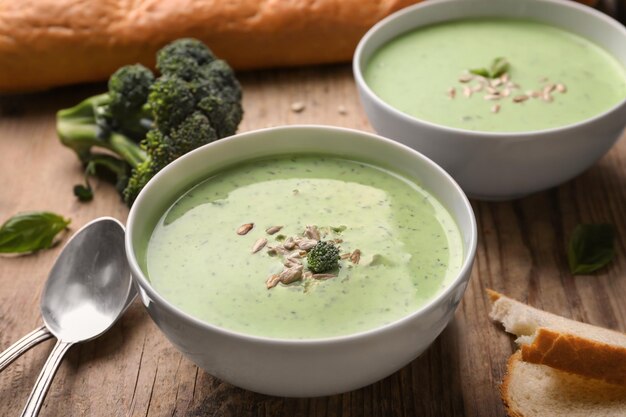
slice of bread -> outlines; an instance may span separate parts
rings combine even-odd
[[[626,387],[626,334],[575,321],[531,307],[491,290],[487,291],[493,303],[490,317],[504,325],[505,330],[518,336],[517,342],[521,347],[521,356],[524,361],[539,364],[543,364],[561,370],[619,385]]]
[[[509,358],[507,372],[501,388],[501,393],[510,417],[555,417],[559,416],[576,417],[611,417],[626,416],[626,387],[610,384],[597,380],[557,370],[547,366],[522,361],[522,352],[518,351]]]

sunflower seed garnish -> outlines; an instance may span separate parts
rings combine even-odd
[[[504,97],[508,97],[511,93],[510,89],[506,88],[505,88],[499,93]]]
[[[282,246],[283,246],[284,249],[288,250],[292,250],[296,247],[296,243],[293,238],[293,237],[288,237],[284,242]]]
[[[500,78],[502,82],[502,83],[506,83],[509,82],[510,78],[508,73],[504,73],[506,74],[503,74]]]
[[[301,260],[295,257],[288,257],[284,262],[284,266],[288,268],[291,268],[300,265],[302,265]]]
[[[468,98],[470,98],[472,94],[472,89],[468,86],[464,86],[463,91],[463,95]]]
[[[527,90],[525,94],[530,97],[534,98],[538,98],[542,96],[542,92],[541,91],[533,90]]]
[[[483,97],[486,100],[500,100],[501,98],[502,97],[498,94],[488,94]]]
[[[352,254],[353,253],[345,253],[341,255],[340,254],[340,259],[345,259],[343,260],[350,258]]]
[[[359,249],[355,249],[352,253],[349,259],[352,263],[357,264],[359,263],[361,256],[361,252]]]
[[[318,242],[317,240],[311,239],[302,238],[296,240],[296,244],[298,248],[302,250],[307,251],[313,248]]]
[[[543,89],[543,91],[544,95],[550,93],[555,90],[556,86],[555,84],[547,84]]]
[[[330,274],[313,274],[311,277],[314,279],[323,280],[333,278],[334,278],[338,275]]]
[[[266,233],[270,235],[273,235],[279,231],[284,227],[282,226],[272,226],[266,229]]]
[[[456,89],[454,87],[450,87],[447,91],[447,95],[452,99],[456,96]]]
[[[491,107],[491,112],[495,114],[497,114],[500,110],[501,107],[500,104],[495,104],[495,105]]]
[[[472,91],[474,92],[478,92],[482,91],[484,87],[482,83],[478,83],[480,84],[477,84],[472,87]]]
[[[265,238],[259,238],[254,244],[251,251],[252,251],[253,254],[256,253],[262,249],[267,243],[267,239]]]
[[[320,240],[320,234],[318,228],[314,225],[307,225],[305,229],[304,235],[309,239]]]
[[[567,91],[567,89],[565,85],[560,83],[556,85],[556,90],[561,93],[566,93]]]
[[[302,265],[298,265],[293,267],[285,269],[279,274],[280,280],[283,284],[289,284],[301,279],[302,277],[303,267]]]
[[[493,87],[497,87],[502,84],[502,80],[499,78],[497,78],[490,81],[490,86]]]
[[[237,234],[241,235],[245,235],[254,227],[254,223],[247,223],[242,225],[236,230]]]
[[[272,247],[268,247],[267,251],[268,255],[273,256],[280,254],[284,255],[285,254],[289,252],[286,250],[281,246],[270,246]]]
[[[473,80],[474,78],[474,76],[470,74],[463,74],[463,75],[459,77],[458,81],[462,83],[467,83]]]
[[[496,89],[490,86],[487,86],[486,89],[486,91],[490,94],[496,95],[499,94],[499,91]]]
[[[551,94],[549,93],[544,93],[541,98],[543,101],[548,102],[552,102],[553,100],[553,98]]]
[[[514,97],[513,100],[514,103],[520,103],[526,101],[529,97],[526,95],[518,95]]]
[[[511,89],[519,89],[520,87],[519,85],[514,82],[510,81],[506,83],[506,86]]]
[[[271,274],[267,279],[265,283],[268,290],[276,286],[280,281],[280,276],[276,274]]]

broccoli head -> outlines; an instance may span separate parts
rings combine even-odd
[[[123,67],[117,70],[110,78],[108,84],[108,93],[109,99],[106,123],[108,129],[121,131],[135,140],[142,138],[151,126],[150,115],[145,106],[151,86],[154,82],[154,77],[151,71],[142,65],[137,64]]]
[[[125,118],[127,114],[139,111],[146,103],[151,86],[154,81],[154,76],[150,70],[141,64],[124,66],[112,74],[108,82],[108,89],[110,100],[109,107],[113,118],[117,120]]]
[[[159,51],[157,55],[157,62],[156,66],[160,73],[164,75],[175,76],[187,81],[195,79],[201,68],[214,61],[215,57],[211,51],[201,42],[195,39],[185,38],[172,43],[166,46]]]
[[[71,108],[59,111],[57,115],[57,130],[63,144],[74,150],[85,167],[86,185],[76,187],[82,199],[90,199],[92,191],[87,178],[92,175],[113,178],[126,202],[130,205],[150,178],[168,164],[191,150],[215,140],[235,133],[243,115],[241,103],[241,88],[231,68],[223,60],[218,60],[204,44],[194,39],[181,39],[164,47],[157,53],[157,67],[162,75],[157,78],[143,65],[130,65],[118,69],[109,80],[107,93],[89,98]],[[107,149],[104,155],[98,149]]]
[[[132,173],[125,188],[122,190],[122,199],[131,207],[139,193],[148,182],[158,171],[155,166],[154,162],[150,159],[147,159],[133,168]]]
[[[151,91],[148,97],[148,104],[153,114],[155,123],[160,130],[167,133],[173,128],[177,126],[193,112],[196,106],[196,100],[186,82],[180,78],[167,76],[163,76],[152,85]]]
[[[198,101],[198,108],[208,117],[219,136],[224,137],[234,134],[243,115],[243,110],[241,106],[241,89],[237,80],[233,77],[229,76],[232,72],[228,64],[220,60],[212,62],[203,68],[204,75],[196,81],[194,87],[195,95],[202,98]]]
[[[152,85],[148,103],[153,112],[156,123],[162,131],[168,132],[194,111],[199,110],[207,117],[219,137],[229,136],[235,133],[243,115],[241,103],[242,97],[240,84],[233,75],[233,71],[225,61],[215,59],[210,51],[201,42],[191,39],[183,39],[164,48],[159,52],[157,66],[164,75]]]
[[[201,112],[195,112],[186,119],[168,134],[156,129],[150,130],[140,145],[150,157],[133,169],[128,184],[123,193],[124,200],[130,207],[136,198],[138,193],[153,176],[172,161],[189,152],[218,138],[208,119]]]
[[[320,241],[307,253],[307,265],[310,270],[315,273],[323,273],[338,268],[340,257],[340,251],[332,242],[326,241]]]

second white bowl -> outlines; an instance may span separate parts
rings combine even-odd
[[[504,200],[519,197],[558,185],[580,174],[606,153],[620,136],[626,124],[626,99],[609,110],[593,118],[560,128],[518,133],[501,133],[479,132],[446,127],[415,118],[399,111],[380,99],[365,82],[363,72],[374,52],[384,44],[401,34],[419,27],[452,20],[480,17],[502,17],[534,20],[560,27],[580,35],[602,46],[626,66],[626,29],[613,19],[593,9],[571,1],[549,0],[440,0],[425,2],[402,10],[379,22],[363,37],[356,50],[353,62],[353,70],[361,101],[369,120],[377,132],[412,147],[435,161],[451,174],[469,196],[487,200]]]

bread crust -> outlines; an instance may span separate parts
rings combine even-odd
[[[205,42],[216,54],[237,69],[245,69],[330,63],[350,60],[360,37],[376,22],[385,16],[420,0],[291,0],[203,0],[34,0],[28,1],[0,0],[0,91],[8,92],[43,89],[66,84],[104,80],[120,66],[137,62],[153,67],[155,51],[169,42],[180,37],[195,37]]]
[[[539,328],[532,344],[521,346],[521,356],[524,361],[539,364],[547,365],[556,369],[601,380],[610,383],[626,387],[626,349],[605,344],[570,334],[559,333],[545,328]]]
[[[491,302],[493,303],[503,296],[503,295],[494,290],[490,289],[491,288],[486,288],[486,290],[485,290]]]

